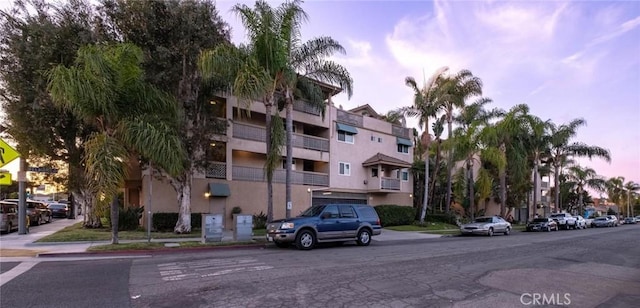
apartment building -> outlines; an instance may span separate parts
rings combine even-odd
[[[393,124],[385,121],[368,105],[349,110],[334,106],[329,96],[325,116],[301,100],[294,103],[293,118],[292,215],[296,215],[311,205],[339,202],[377,205],[385,204],[412,205],[413,180],[409,169],[413,160],[412,130],[399,123]],[[212,97],[211,106],[216,117],[228,120],[229,125],[224,133],[213,137],[206,156],[211,165],[204,173],[194,175],[191,194],[191,210],[195,213],[224,214],[226,228],[231,227],[231,210],[238,206],[244,214],[267,213],[267,189],[264,165],[266,160],[265,127],[265,106],[257,101],[247,108],[233,96]],[[152,212],[178,212],[176,194],[165,178],[149,177],[149,170],[133,170],[132,178],[128,182],[125,197],[129,204],[147,204]],[[284,218],[286,211],[285,188],[285,156],[273,176],[273,192],[274,218]],[[326,88],[327,93],[336,93],[335,89]]]

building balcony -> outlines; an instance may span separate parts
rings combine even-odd
[[[545,181],[541,182],[541,189],[544,190],[549,190],[550,188],[550,183]]]
[[[325,138],[295,133],[293,133],[292,146],[298,148],[320,151],[325,152],[329,152],[329,140]],[[236,138],[262,142],[266,142],[266,131],[264,127],[261,127],[237,122],[233,124],[233,137]]]
[[[550,200],[549,196],[541,196],[540,198],[540,202],[544,204],[548,204]]]
[[[400,179],[387,177],[371,177],[367,182],[367,190],[371,192],[401,191],[401,183]]]
[[[305,102],[301,100],[298,100],[294,102],[293,106],[293,110],[317,116],[321,116],[321,111]]]
[[[227,164],[223,162],[209,162],[210,165],[206,168],[205,175],[206,178],[226,179],[227,165],[226,167]]]
[[[292,176],[291,183],[294,185],[329,186],[329,176],[325,173],[292,170]],[[243,181],[266,182],[266,177],[265,172],[263,168],[239,166],[232,166],[232,180],[237,181]],[[273,178],[273,183],[286,183],[286,171],[281,169],[274,171]]]

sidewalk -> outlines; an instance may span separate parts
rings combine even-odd
[[[41,254],[44,255],[49,254],[54,255],[67,254],[71,255],[84,253],[92,246],[109,244],[109,241],[56,242],[36,243],[35,241],[73,224],[83,221],[82,215],[75,219],[57,219],[52,223],[42,225],[30,228],[30,233],[25,235],[20,235],[16,232],[0,236],[0,262],[2,258],[13,257],[36,257]],[[439,238],[443,235],[414,232],[397,231],[384,229],[381,235],[372,237],[372,242],[383,242]],[[201,237],[194,237],[188,238],[151,239],[151,242],[167,243],[192,242],[201,240]],[[225,231],[223,235],[222,242],[233,242],[233,235],[232,231]],[[147,242],[146,238],[141,240],[120,240],[119,243]],[[255,236],[254,239],[261,239],[263,236]],[[230,248],[234,245],[224,247]]]

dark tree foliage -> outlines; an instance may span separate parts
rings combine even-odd
[[[92,9],[86,1],[73,0],[57,7],[42,0],[31,1],[16,1],[11,9],[0,11],[0,86],[0,98],[6,117],[3,124],[7,127],[7,133],[19,144],[18,149],[24,157],[34,156],[67,162],[71,166],[68,187],[76,192],[82,185],[82,172],[81,163],[82,151],[81,142],[90,132],[90,128],[84,127],[81,122],[70,114],[55,107],[51,101],[47,89],[47,78],[44,73],[52,67],[59,64],[69,65],[75,58],[79,46],[95,42],[92,30]]]
[[[197,61],[201,51],[223,44],[229,44],[229,27],[220,17],[213,1],[202,0],[190,1],[142,1],[104,0],[100,9],[100,30],[102,36],[135,44],[141,48],[145,54],[144,69],[148,81],[174,95],[181,108],[183,117],[182,128],[183,144],[188,156],[184,173],[174,178],[170,182],[177,191],[180,209],[180,217],[175,231],[179,233],[190,232],[191,227],[181,223],[185,221],[191,211],[184,208],[189,201],[182,198],[184,190],[190,189],[192,171],[205,169],[208,163],[202,153],[206,153],[212,138],[212,133],[225,131],[226,122],[217,120],[212,114],[210,102],[219,91],[223,90],[223,84],[215,82],[203,84],[197,69]]]

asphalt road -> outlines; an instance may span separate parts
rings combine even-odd
[[[175,254],[123,260],[83,260],[42,262],[0,287],[0,307],[289,307],[522,307],[557,305],[575,307],[638,307],[640,294],[640,224],[611,228],[561,231],[548,233],[530,233],[514,232],[511,236],[477,237],[458,237],[386,243],[374,242],[369,248],[350,245],[321,247],[310,251],[299,251],[294,249],[230,250],[183,254]]]

